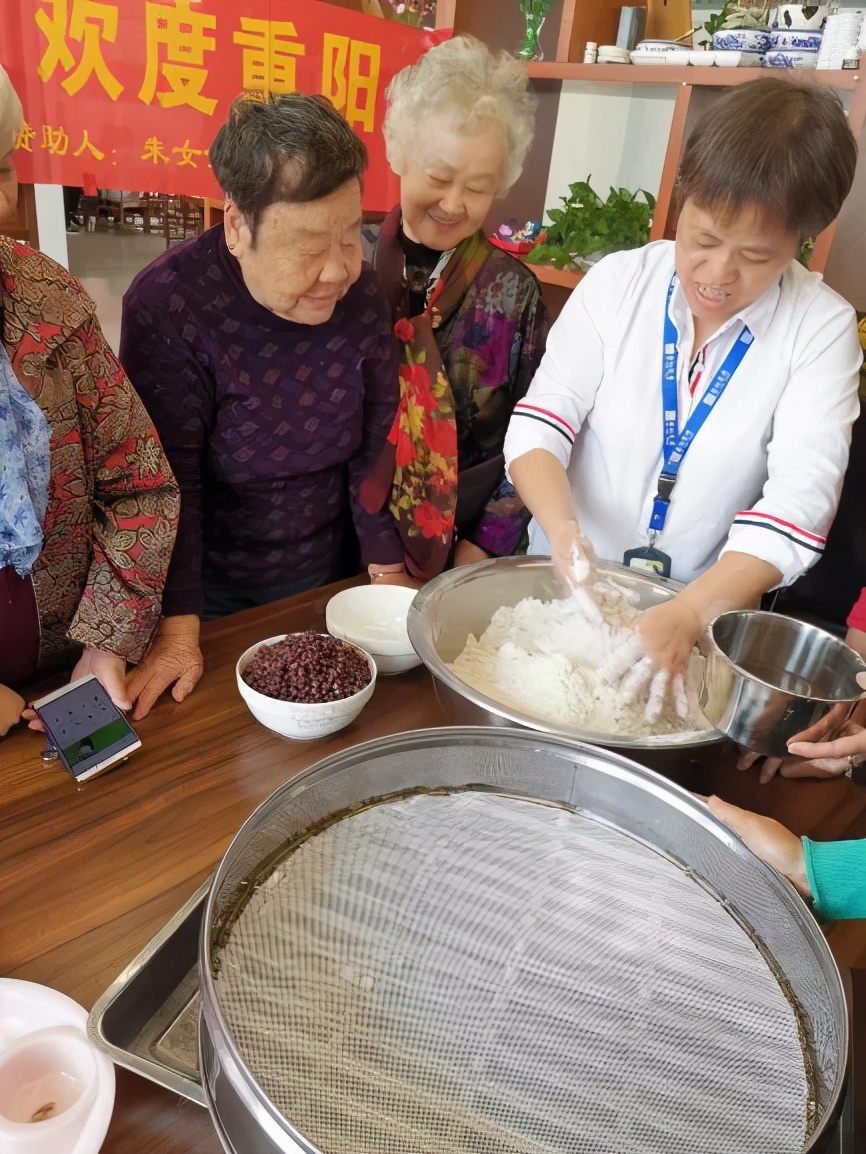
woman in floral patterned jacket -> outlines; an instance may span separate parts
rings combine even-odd
[[[18,720],[24,703],[13,689],[42,668],[58,665],[78,653],[72,679],[94,673],[121,707],[128,708],[124,663],[141,659],[160,615],[161,595],[173,544],[179,509],[179,492],[149,417],[103,337],[91,301],[76,280],[47,256],[0,236],[0,574],[0,735]],[[4,72],[0,68],[0,219],[18,200],[10,149],[21,120],[21,108]]]
[[[371,510],[388,504],[401,530],[407,572],[420,581],[428,580],[447,566],[516,553],[530,516],[505,476],[502,445],[514,404],[524,396],[544,351],[548,320],[537,279],[525,264],[488,242],[481,229],[496,198],[505,194],[520,174],[533,134],[535,109],[523,64],[505,54],[494,55],[476,39],[461,35],[438,46],[396,76],[389,89],[384,131],[390,166],[400,178],[400,203],[383,221],[372,261],[403,349],[400,410],[385,453],[361,494]]]

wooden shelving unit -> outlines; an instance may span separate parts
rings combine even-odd
[[[673,86],[676,95],[651,238],[673,237],[676,225],[675,176],[685,143],[697,117],[727,88],[769,75],[764,69],[680,66],[590,65],[582,64],[586,43],[609,44],[616,40],[622,0],[553,0],[540,37],[545,59],[527,66],[538,101],[535,139],[522,176],[505,201],[497,205],[498,221],[487,222],[494,228],[501,219],[536,220],[545,214],[548,181],[563,82],[606,86]],[[860,206],[866,202],[866,67],[862,73],[844,71],[772,72],[800,83],[829,85],[845,95],[851,129],[860,142],[863,158],[854,187],[839,222],[817,238],[812,268],[824,271],[838,226],[841,238],[830,261],[831,284],[853,299],[855,283],[866,311],[866,235],[862,227]],[[436,28],[466,32],[510,54],[523,39],[524,26],[518,0],[437,0]],[[631,0],[634,4],[648,8],[646,37],[672,38],[687,30],[691,21],[691,5],[685,0]],[[545,287],[545,296],[554,315],[581,277],[577,274],[531,265]],[[205,226],[221,215],[217,203],[205,209]],[[343,7],[362,10],[361,0],[328,0]],[[610,99],[624,98],[611,90]],[[574,180],[587,175],[575,172]]]
[[[552,266],[526,264],[543,284],[550,285],[571,290],[577,285],[584,275],[582,271],[578,270],[571,271],[558,269]]]
[[[611,88],[618,85],[675,87],[674,107],[650,239],[672,238],[676,228],[675,177],[686,141],[697,118],[726,88],[768,76],[768,69],[679,66],[587,65],[582,63],[586,42],[611,43],[615,40],[621,4],[616,0],[554,0],[540,39],[545,59],[527,66],[538,101],[536,136],[521,178],[504,203],[497,207],[500,219],[532,220],[541,218],[547,208],[547,187],[563,82],[577,82]],[[866,68],[862,73],[845,71],[773,72],[797,83],[830,85],[844,96],[852,130],[861,143],[862,159],[855,186],[839,220],[817,238],[811,268],[823,272],[829,261],[829,282],[866,310],[866,285],[862,271],[866,264],[866,237],[862,228],[860,207],[866,194]],[[439,0],[438,27],[449,27],[477,36],[492,46],[512,53],[522,37],[523,26],[518,0]],[[531,266],[544,285],[551,312],[556,313],[579,278],[577,274]],[[662,13],[670,18],[674,7],[655,5],[649,15],[647,36],[672,34],[672,28],[655,31],[651,21]],[[837,228],[842,238],[830,254]],[[624,98],[611,91],[611,100]],[[576,171],[574,180],[586,175]],[[688,4],[677,10],[686,13]]]
[[[761,68],[739,68],[678,66],[674,65],[644,65],[586,64],[569,62],[544,61],[527,64],[529,76],[535,80],[569,81],[599,83],[688,85],[694,87],[729,87],[771,75],[791,77],[791,72],[778,70],[772,72]],[[854,91],[860,86],[861,74],[857,72],[830,70],[813,70],[808,72],[800,71],[794,73],[797,82],[808,82],[828,85],[840,90]]]

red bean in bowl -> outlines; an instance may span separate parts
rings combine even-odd
[[[243,681],[257,692],[277,700],[308,704],[342,700],[359,692],[369,684],[372,678],[370,666],[364,655],[353,646],[327,635],[310,631],[289,635],[283,640],[259,650],[242,673]]]

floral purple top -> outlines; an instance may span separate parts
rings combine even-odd
[[[364,564],[398,562],[403,558],[397,527],[387,511],[367,514],[356,501],[357,489],[379,455],[392,424],[398,401],[398,351],[372,272],[365,269],[325,324],[307,327],[276,316],[253,299],[226,245],[221,225],[159,257],[136,277],[124,298],[120,357],[155,423],[182,491],[180,527],[163,601],[165,615],[201,613],[206,599],[238,588],[258,603],[346,575],[346,523],[351,510]]]

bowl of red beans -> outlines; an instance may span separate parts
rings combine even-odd
[[[338,732],[355,720],[373,694],[377,673],[375,661],[365,650],[353,643],[311,631],[271,637],[248,648],[237,662],[236,673],[239,692],[253,715],[259,722],[281,737],[293,740],[312,740]]]

